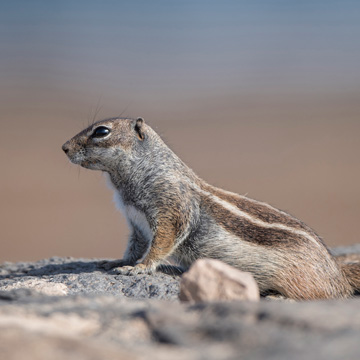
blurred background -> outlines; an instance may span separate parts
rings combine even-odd
[[[126,223],[112,202],[112,195],[100,173],[71,166],[60,146],[95,119],[118,116],[144,117],[186,163],[211,184],[266,202],[291,213],[313,227],[331,247],[360,242],[357,226],[360,220],[360,3],[356,1],[268,1],[264,0],[232,1],[68,1],[14,0],[0,4],[0,114],[1,120],[0,143],[0,219],[1,261],[31,260],[54,256],[97,257],[121,257],[127,238]]]

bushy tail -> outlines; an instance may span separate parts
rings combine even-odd
[[[348,280],[350,284],[353,288],[356,294],[360,294],[360,254],[350,254],[348,255],[336,256],[336,259],[341,267],[341,268]]]

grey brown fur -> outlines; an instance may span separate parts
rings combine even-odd
[[[171,255],[185,270],[198,258],[212,258],[221,260],[244,271],[252,273],[263,294],[274,292],[295,299],[346,298],[360,290],[360,264],[348,262],[341,258],[337,259],[331,255],[321,239],[307,226],[292,216],[269,205],[211,186],[202,180],[173,153],[152,128],[141,119],[113,118],[100,121],[81,132],[63,145],[63,149],[72,162],[86,168],[103,171],[108,174],[119,207],[127,218],[130,230],[128,246],[123,259],[105,264],[106,268],[118,267],[119,273],[130,274],[154,271],[160,262]]]

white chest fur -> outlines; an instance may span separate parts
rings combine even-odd
[[[112,183],[109,176],[107,180],[108,185],[114,192],[114,201],[117,209],[121,211],[124,215],[128,223],[128,226],[132,231],[134,226],[141,233],[145,240],[151,243],[153,237],[153,233],[148,222],[144,212],[138,210],[135,206],[131,205],[125,205],[123,199],[121,191],[117,190]]]
[[[153,233],[150,227],[146,217],[145,214],[134,207],[134,206],[129,205],[124,207],[125,209],[124,215],[126,216],[128,223],[128,224],[130,228],[134,226],[135,226],[140,233],[141,233],[145,240],[147,240],[150,244],[153,238]]]

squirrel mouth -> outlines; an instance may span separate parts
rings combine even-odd
[[[91,162],[87,160],[81,160],[78,164],[83,167],[85,168],[89,168],[91,164]]]
[[[68,156],[71,163],[75,164],[76,165],[81,165],[82,167],[83,159],[84,158],[74,155],[76,156]]]
[[[76,152],[74,153],[69,153],[65,154],[67,155],[69,159],[72,164],[79,165],[85,167],[86,167],[87,164],[85,164],[89,161],[84,159],[84,155],[81,153]]]
[[[82,160],[79,164],[80,166],[88,169],[96,169],[96,163],[95,161],[87,160]]]

